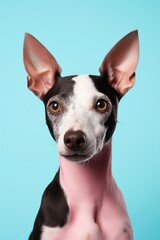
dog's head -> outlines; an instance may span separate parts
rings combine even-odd
[[[115,128],[117,120],[117,111],[118,103],[121,98],[134,84],[136,66],[138,61],[139,51],[138,32],[135,31],[128,34],[115,45],[109,52],[104,59],[99,70],[100,72],[100,76],[87,75],[78,75],[65,77],[61,77],[61,69],[56,60],[41,43],[29,34],[25,34],[24,49],[24,62],[28,75],[28,87],[44,102],[46,111],[46,121],[52,136],[57,141],[59,154],[69,160],[82,162],[91,158],[102,149],[104,144],[111,138]]]

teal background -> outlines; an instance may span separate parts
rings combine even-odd
[[[160,103],[159,98],[160,78],[159,74],[160,66],[160,1],[156,0],[129,1],[125,0],[117,1],[98,0],[64,1],[47,0],[43,1],[18,1],[0,0],[0,240],[26,240],[31,230],[38,209],[43,190],[52,179],[58,167],[58,161],[56,145],[52,139],[45,124],[44,108],[42,102],[29,91],[26,86],[26,73],[24,69],[22,54],[24,32],[29,32],[38,38],[53,54],[63,69],[63,76],[67,75],[83,73],[98,74],[98,69],[105,55],[114,44],[129,32],[135,29],[139,29],[140,49],[140,58],[137,70],[136,86],[122,99],[119,108],[118,124],[113,140],[113,174],[124,195],[133,228],[135,240],[160,240],[160,233],[159,229],[160,223],[160,156],[159,152],[160,148],[159,138],[160,132]]]

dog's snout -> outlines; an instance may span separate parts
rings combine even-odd
[[[77,151],[82,149],[84,146],[86,142],[85,134],[80,130],[76,131],[70,131],[66,132],[66,134],[64,136],[64,142],[67,148],[73,151]]]

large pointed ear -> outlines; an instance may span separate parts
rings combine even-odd
[[[56,75],[61,73],[61,69],[56,60],[42,44],[35,38],[31,35],[27,33],[25,34],[24,45],[24,49],[23,53],[24,63],[26,70],[28,73],[28,85],[29,89],[35,93],[38,97],[42,99],[43,97],[54,84]]]
[[[135,70],[138,62],[139,54],[139,48],[138,31],[133,31],[127,35],[116,44],[109,52],[104,59],[101,66],[99,70],[101,74],[107,74],[109,83],[119,94],[121,96],[122,96],[134,85],[135,79]]]

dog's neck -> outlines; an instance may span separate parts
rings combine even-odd
[[[74,201],[90,201],[91,199],[96,202],[103,198],[103,194],[109,194],[112,192],[114,181],[112,177],[111,166],[111,141],[109,141],[98,154],[97,154],[87,163],[78,163],[69,161],[62,157],[60,157],[60,183],[63,189],[67,196]]]

